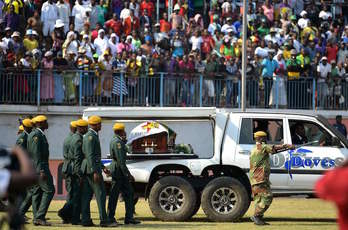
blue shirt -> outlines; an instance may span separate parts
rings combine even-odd
[[[271,61],[269,58],[265,58],[262,62],[263,69],[262,70],[262,77],[273,77],[273,74],[276,69],[280,67],[279,66],[278,63],[274,60],[272,59]]]
[[[345,125],[341,124],[337,124],[337,123],[333,125],[335,129],[336,128],[345,138],[347,137],[347,133]]]

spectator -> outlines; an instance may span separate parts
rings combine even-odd
[[[127,18],[124,19],[123,26],[124,33],[126,36],[130,35],[132,31],[137,31],[139,28],[141,24],[140,20],[134,15],[134,11],[132,10],[131,9],[130,14]],[[143,23],[144,23],[145,17],[142,16]],[[145,18],[149,19],[148,17]],[[145,24],[141,25],[144,26],[144,25]]]
[[[131,0],[131,1],[129,5],[130,10],[133,10],[134,12],[134,16],[138,18],[140,17],[140,6],[136,0]]]
[[[74,7],[72,9],[72,15],[71,13],[74,23],[74,27],[76,31],[81,32],[86,21],[86,15],[87,7],[83,5],[83,4],[82,0],[77,0],[75,3]]]
[[[308,25],[309,19],[307,17],[307,12],[305,11],[303,11],[300,13],[301,17],[298,21],[298,26],[302,29],[306,28]]]
[[[89,35],[85,34],[83,36],[82,42],[80,43],[80,47],[84,48],[86,51],[86,56],[90,59],[92,60],[93,59],[93,55],[95,52],[95,47],[90,41]],[[75,51],[74,54],[76,54]]]
[[[37,48],[38,48],[38,42],[34,37],[33,30],[30,29],[26,31],[26,38],[24,38],[23,43],[24,46],[27,51],[31,51]]]
[[[77,57],[77,53],[79,45],[78,41],[76,40],[76,36],[75,32],[71,31],[69,33],[68,31],[67,37],[65,41],[62,46],[63,52],[63,57],[65,58],[69,52],[73,52]]]
[[[174,30],[180,28],[185,28],[185,21],[183,17],[179,14],[180,8],[178,5],[175,5],[174,9],[174,13],[170,16],[169,22],[170,20],[172,30]]]
[[[14,9],[15,9],[13,5],[10,6],[10,11],[5,15],[4,20],[6,28],[10,28],[12,31],[16,30],[19,26],[19,21],[20,19],[18,13],[15,13]],[[6,32],[6,29],[5,30]]]
[[[60,19],[64,25],[64,33],[66,34],[68,32],[69,28],[69,22],[71,15],[71,10],[70,5],[63,0],[59,0],[56,4],[58,12],[58,19]]]
[[[42,61],[42,67],[43,71],[41,76],[40,87],[40,98],[45,101],[47,102],[51,102],[53,100],[55,92],[54,91],[54,82],[53,75],[52,71],[54,66],[53,59],[53,54],[51,51],[47,51],[44,56],[44,58]]]
[[[163,13],[163,17],[160,21],[160,30],[162,33],[166,33],[168,34],[171,29],[171,25],[168,21],[168,14],[165,12]]]
[[[105,36],[105,31],[102,29],[101,28],[98,32],[98,37],[94,40],[94,44],[96,51],[96,53],[99,55],[97,56],[102,56],[102,55],[106,50],[109,47],[108,40]]]
[[[120,15],[120,19],[123,23],[123,20],[127,18],[127,16],[128,18],[130,14],[129,3],[130,2],[126,1],[124,3],[124,7],[121,12]]]
[[[317,67],[318,78],[318,105],[321,109],[322,108],[326,105],[327,101],[328,88],[328,84],[327,84],[330,77],[331,67],[331,65],[327,63],[328,61],[327,57],[323,57]]]
[[[43,3],[41,10],[41,20],[43,23],[43,35],[46,39],[53,31],[56,23],[57,18],[58,20],[58,9],[56,5],[52,0],[48,0],[48,1]]]
[[[263,13],[267,18],[270,23],[272,24],[274,19],[274,9],[269,0],[266,0],[264,5],[262,5]]]
[[[122,23],[121,21],[117,19],[117,14],[115,13],[113,13],[112,18],[109,20],[105,22],[104,26],[108,29],[110,29],[110,27],[113,31],[118,37],[121,36],[122,32]],[[97,23],[96,28],[96,32],[103,27],[101,23]],[[127,31],[123,31],[127,34],[129,32]],[[126,27],[126,26],[127,25],[123,26]],[[123,29],[126,30],[126,29],[127,28]]]
[[[149,17],[151,18],[154,12],[155,8],[153,3],[149,0],[143,0],[140,5],[140,11],[141,15],[145,15],[145,11],[147,11]]]

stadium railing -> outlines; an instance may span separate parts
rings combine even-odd
[[[47,70],[39,70],[8,69],[0,71],[0,104],[57,105],[86,106],[196,106],[211,106],[233,108],[239,108],[241,104],[241,82],[240,77],[219,73],[212,75],[182,73],[151,73],[143,74],[136,72],[131,73],[114,71]],[[305,77],[294,80],[288,80],[281,77],[265,78],[261,80],[254,77],[247,77],[247,107],[252,108],[277,108],[300,109],[335,109],[344,110],[348,109],[348,85],[344,80],[334,79],[323,83],[314,78]]]

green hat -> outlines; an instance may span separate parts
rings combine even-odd
[[[296,20],[296,18],[297,20],[296,15],[291,15],[290,19],[292,20]]]
[[[93,58],[99,58],[99,56],[96,52],[93,56]]]

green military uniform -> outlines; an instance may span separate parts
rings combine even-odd
[[[251,151],[250,162],[250,170],[249,174],[250,178],[250,182],[252,187],[252,194],[254,199],[255,205],[255,216],[259,216],[262,217],[265,212],[269,207],[272,203],[273,197],[270,187],[270,183],[269,179],[270,173],[270,159],[269,154],[273,153],[273,150],[271,146],[263,143],[258,145]]]
[[[25,150],[27,150],[27,145],[28,133],[25,131],[23,131],[18,137],[16,141],[16,145],[21,147]]]
[[[64,160],[62,168],[62,172],[65,177],[65,182],[66,190],[68,194],[68,198],[65,204],[62,209],[59,210],[59,216],[61,216],[64,220],[69,221],[71,220],[72,214],[72,206],[73,204],[71,200],[72,194],[71,195],[72,185],[72,168],[73,166],[72,157],[70,154],[71,143],[72,137],[74,133],[70,132],[69,132],[68,136],[64,139],[63,146],[63,154]]]
[[[49,146],[46,137],[41,129],[37,128],[31,132],[28,138],[28,153],[32,156],[35,169],[37,173],[43,172],[46,176],[45,180],[40,180],[38,184],[33,187],[33,195],[32,204],[33,210],[34,220],[45,220],[45,216],[47,212],[48,208],[53,197],[55,192],[55,188],[53,183],[53,179],[49,169],[49,161],[48,163],[49,155]]]
[[[23,197],[24,197],[19,209],[20,214],[24,216],[25,214],[29,209],[32,204],[32,189],[30,188],[26,190],[26,192]],[[27,151],[27,147],[28,133],[25,131],[23,131],[18,137],[17,142],[16,140],[16,145],[21,147],[22,148]]]
[[[72,135],[70,151],[69,152],[72,159],[72,174],[71,178],[72,182],[71,192],[72,214],[72,223],[75,224],[79,222],[80,222],[81,204],[81,189],[80,182],[82,177],[81,172],[81,165],[83,158],[84,160],[84,155],[82,150],[83,140],[83,135],[78,132]]]
[[[81,164],[81,171],[85,176],[85,182],[83,186],[82,197],[83,202],[81,206],[82,218],[82,223],[85,224],[91,222],[90,215],[90,202],[94,193],[95,194],[98,207],[99,215],[101,224],[107,224],[107,217],[105,208],[106,200],[106,194],[105,189],[102,178],[102,169],[103,167],[101,161],[101,150],[99,138],[97,132],[89,128],[89,131],[84,135],[83,140],[82,150],[84,154],[84,159]],[[98,173],[101,179],[100,183],[95,183],[93,177],[94,172]]]
[[[125,222],[133,219],[134,208],[133,199],[134,193],[133,188],[129,181],[130,173],[126,165],[126,159],[127,147],[119,135],[115,135],[110,143],[110,155],[112,159],[112,163],[111,164],[110,169],[112,176],[112,181],[108,205],[108,215],[109,221],[115,221],[115,212],[118,198],[120,192],[121,192],[125,202],[126,214],[125,218]]]

